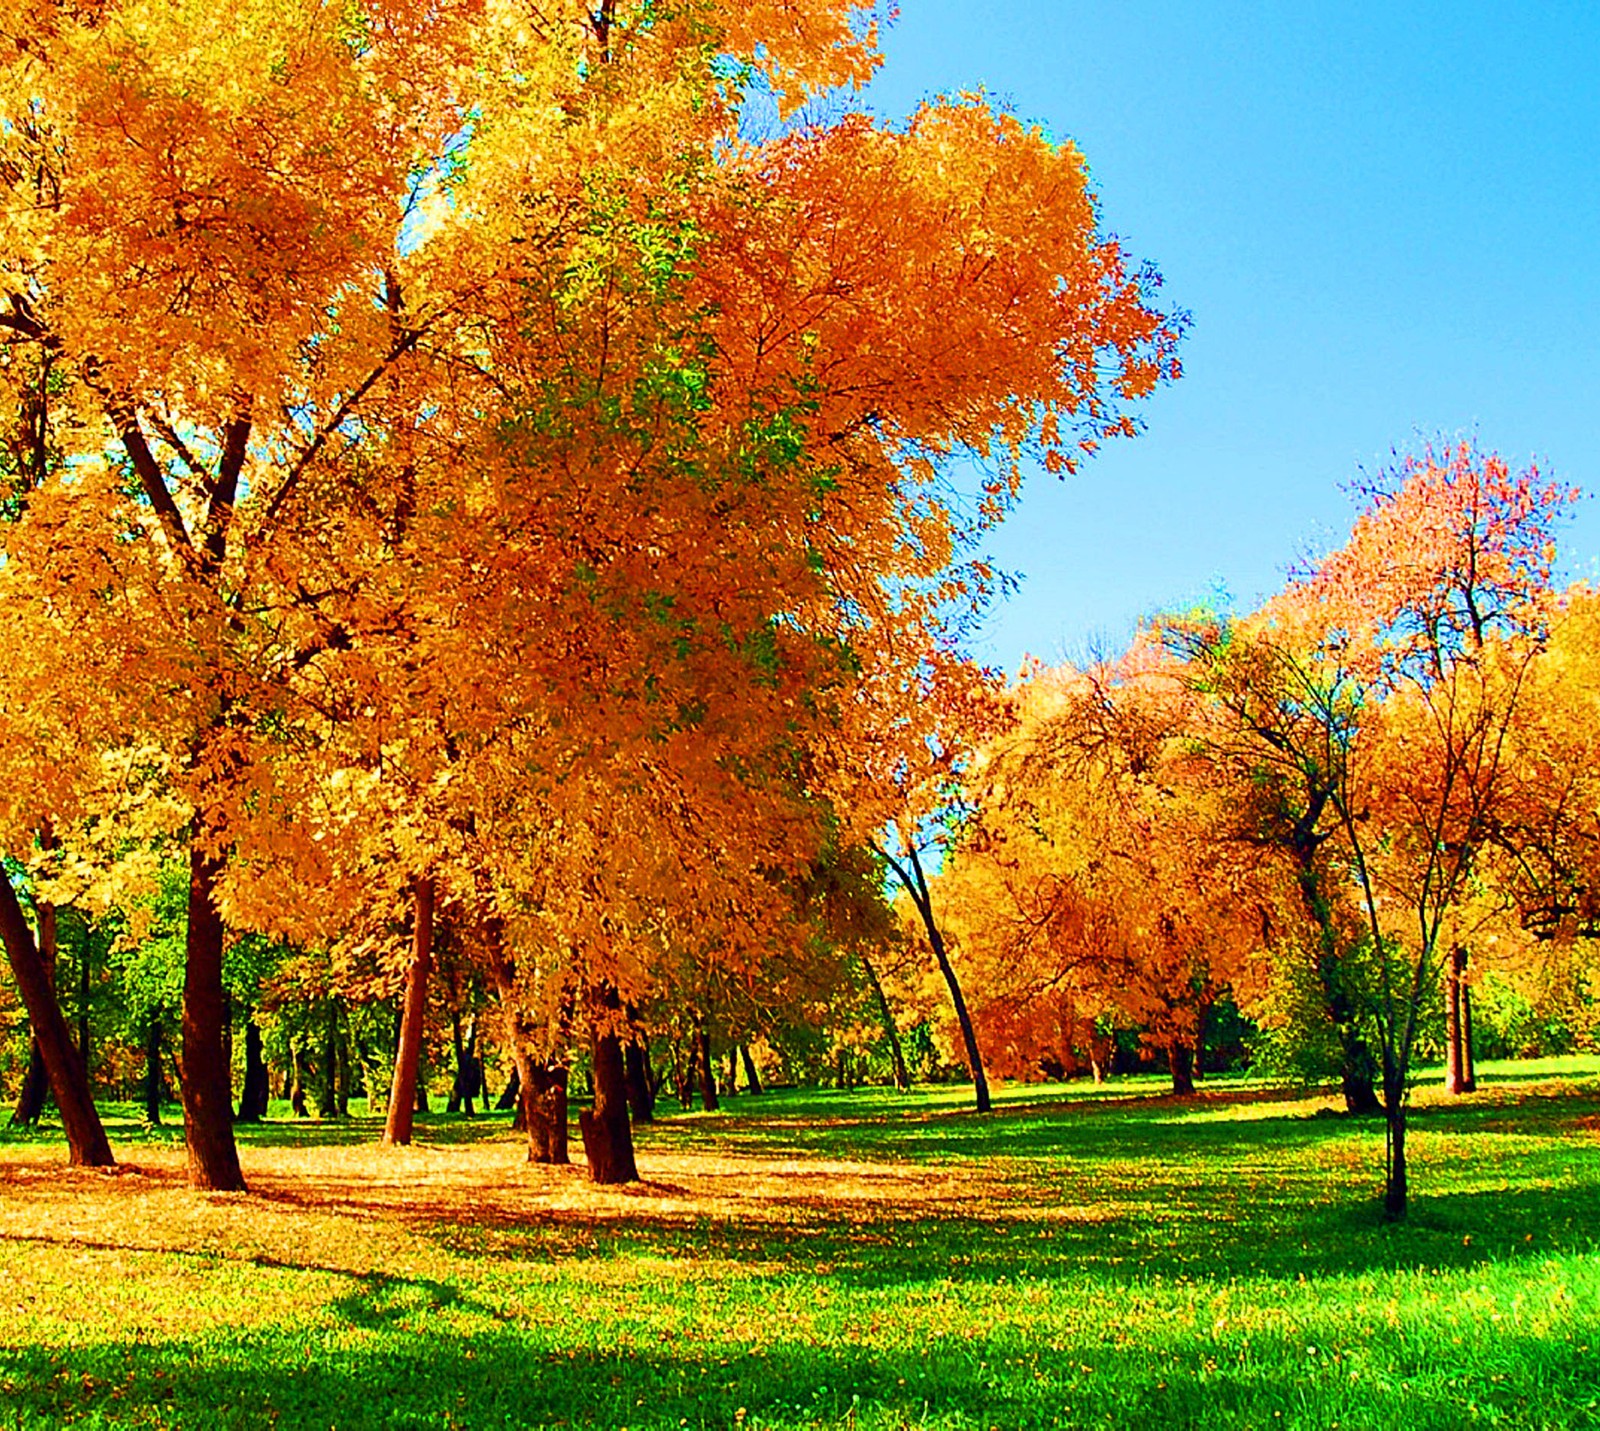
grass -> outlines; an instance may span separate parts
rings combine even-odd
[[[594,1189],[580,1171],[529,1167],[505,1117],[423,1119],[411,1150],[376,1148],[377,1120],[331,1125],[276,1121],[239,1131],[249,1195],[200,1195],[186,1189],[178,1134],[113,1120],[120,1173],[73,1172],[49,1132],[0,1136],[0,1425],[755,1428],[1326,1427],[1600,1426],[1600,1059],[1486,1068],[1482,1093],[1460,1100],[1419,1088],[1412,1140],[1414,1207],[1401,1227],[1377,1220],[1382,1124],[1333,1116],[1331,1100],[1213,1079],[1194,1100],[1162,1098],[1157,1082],[1004,1087],[989,1119],[964,1112],[965,1090],[781,1092],[733,1100],[724,1114],[673,1116],[642,1132],[639,1188]]]

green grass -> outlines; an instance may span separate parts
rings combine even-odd
[[[781,1092],[733,1100],[724,1114],[668,1117],[641,1136],[641,1189],[592,1189],[579,1172],[528,1168],[505,1117],[423,1119],[413,1150],[377,1150],[375,1119],[333,1125],[279,1121],[239,1131],[250,1195],[197,1195],[183,1185],[177,1132],[113,1120],[123,1175],[70,1172],[49,1133],[0,1136],[0,1425],[807,1427],[1327,1427],[1600,1426],[1600,1060],[1485,1068],[1482,1093],[1456,1101],[1422,1088],[1413,1121],[1413,1216],[1398,1227],[1377,1218],[1382,1123],[1332,1116],[1331,1101],[1214,1079],[1194,1101],[1163,1098],[1157,1081],[1005,1087],[990,1119],[964,1111],[967,1090]]]

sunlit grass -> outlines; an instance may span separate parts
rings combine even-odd
[[[723,1114],[668,1117],[641,1136],[642,1187],[598,1190],[577,1169],[530,1168],[505,1116],[423,1119],[414,1148],[379,1149],[375,1118],[240,1128],[249,1195],[196,1195],[184,1185],[181,1137],[114,1119],[120,1174],[72,1172],[50,1133],[0,1136],[0,1407],[5,1425],[806,1427],[1245,1426],[1600,1426],[1600,1277],[1595,1212],[1600,1185],[1600,1061],[1485,1068],[1482,1093],[1460,1100],[1420,1086],[1413,1134],[1414,1216],[1400,1228],[1377,1219],[1382,1123],[1334,1116],[1332,1099],[1213,1079],[1194,1101],[1164,1097],[1158,1080],[1003,1088],[990,1119],[965,1112],[969,1089],[777,1093],[734,1099]]]

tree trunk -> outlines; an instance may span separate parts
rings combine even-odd
[[[9,1127],[27,1127],[37,1124],[49,1095],[49,1082],[42,1052],[37,1037],[30,1035],[29,1058],[17,1101],[9,1120]]]
[[[159,1010],[152,1008],[147,1019],[145,1038],[145,1070],[143,1084],[143,1097],[146,1121],[151,1127],[161,1126],[162,1083],[161,1058],[162,1029]]]
[[[1169,1047],[1169,1061],[1174,1095],[1185,1096],[1195,1093],[1194,1074],[1194,1049],[1192,1045],[1180,1040],[1174,1040]]]
[[[744,1067],[748,1091],[753,1095],[760,1095],[764,1090],[747,1044],[740,1044],[740,1052]]]
[[[717,1111],[719,1106],[715,1080],[711,1035],[702,1027],[697,1033],[698,1065],[702,1111]]]
[[[435,891],[432,878],[417,879],[414,889],[414,907],[412,961],[407,974],[399,1044],[396,1055],[383,1143],[399,1146],[407,1145],[412,1139],[415,1112],[419,1111],[419,1095],[425,1097],[419,1074],[427,996],[427,981],[431,970]]]
[[[0,934],[46,1068],[48,1080],[66,1131],[72,1166],[114,1166],[114,1159],[91,1095],[85,1073],[56,998],[53,984],[11,882],[0,871]]]
[[[592,1056],[595,1093],[593,1107],[580,1112],[579,1123],[592,1181],[598,1184],[618,1184],[638,1181],[627,1101],[627,1083],[622,1045],[612,1022],[597,1022],[592,1029]],[[607,989],[597,997],[601,1020],[618,1006],[616,991]]]
[[[898,1035],[897,1026],[875,969],[866,955],[862,954],[860,958],[872,989],[884,1031],[890,1047],[893,1084],[897,1091],[905,1092],[911,1088],[911,1079]]]
[[[1456,1096],[1476,1090],[1471,1067],[1470,1040],[1470,998],[1465,976],[1469,953],[1463,946],[1453,949],[1446,967],[1446,1042],[1447,1048],[1446,1091]]]
[[[289,1099],[294,1117],[303,1119],[309,1117],[307,1106],[300,1047],[297,1041],[291,1037],[290,1044],[291,1065]]]
[[[336,995],[332,1002],[333,1011],[331,1021],[334,1044],[337,1079],[335,1091],[335,1107],[339,1118],[348,1117],[353,1084],[348,1022],[344,1015],[343,1000]]]
[[[197,835],[191,849],[183,1013],[180,1091],[183,1103],[190,1183],[195,1188],[212,1191],[246,1191],[233,1134],[231,1072],[225,1053],[225,1000],[222,979],[224,928],[215,903],[214,886],[222,867],[219,859],[202,851]]]
[[[1384,1217],[1387,1221],[1402,1221],[1407,1214],[1408,1188],[1405,1141],[1406,1133],[1406,1108],[1400,1092],[1386,1088],[1386,1136],[1387,1148]]]
[[[886,856],[913,900],[923,921],[938,967],[946,983],[962,1037],[964,1049],[974,1083],[976,1112],[986,1113],[993,1109],[990,1092],[973,1024],[955,972],[949,960],[944,941],[933,912],[929,887],[915,847],[907,842],[910,873],[891,857]]]
[[[636,1035],[625,1047],[624,1054],[627,1100],[635,1124],[652,1122],[654,1114],[654,1092],[650,1084],[647,1049]]]
[[[728,1061],[725,1088],[727,1096],[736,1096],[739,1091],[738,1081],[739,1067],[737,1043],[730,1043],[728,1051]]]
[[[524,1111],[529,1141],[529,1161],[542,1164],[565,1165],[569,1163],[568,1070],[564,1065],[533,1060],[530,1064],[529,1079],[525,1094]]]
[[[522,1084],[519,1067],[515,1063],[505,1089],[496,1101],[494,1106],[496,1111],[511,1111],[517,1109],[520,1103],[520,1096]]]
[[[245,1028],[245,1069],[237,1120],[245,1122],[259,1122],[267,1113],[270,1093],[268,1071],[263,1057],[261,1032],[253,1016],[247,1020]]]
[[[319,1118],[335,1119],[339,1116],[337,1043],[338,1039],[338,1009],[336,1000],[331,995],[325,1002],[320,1059],[320,1080],[317,1097]]]
[[[459,1014],[452,1013],[452,1032],[456,1063],[456,1070],[446,1112],[460,1112],[469,1117],[475,1117],[473,1103],[477,1095],[480,1078],[476,1052],[477,1024],[475,1016],[469,1019],[465,1035],[463,1035]]]
[[[1376,1072],[1372,1055],[1364,1040],[1352,1029],[1339,1027],[1342,1055],[1341,1086],[1347,1112],[1353,1115],[1368,1116],[1384,1111],[1376,1086]]]

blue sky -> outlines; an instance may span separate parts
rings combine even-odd
[[[1354,510],[1341,485],[1426,436],[1467,434],[1519,464],[1533,457],[1560,479],[1600,491],[1600,5],[1584,0],[1519,5],[1301,0],[905,0],[867,103],[883,117],[900,117],[927,95],[981,85],[1085,153],[1107,228],[1166,275],[1165,299],[1193,315],[1182,379],[1145,404],[1143,435],[1112,444],[1063,485],[1039,472],[990,551],[1026,582],[988,622],[975,654],[1011,669],[1026,651],[1053,661],[1124,641],[1138,615],[1195,598],[1219,583],[1245,606],[1277,588],[1290,562],[1342,539]],[[1595,574],[1600,556],[1600,507],[1585,499],[1563,545],[1570,574]]]

